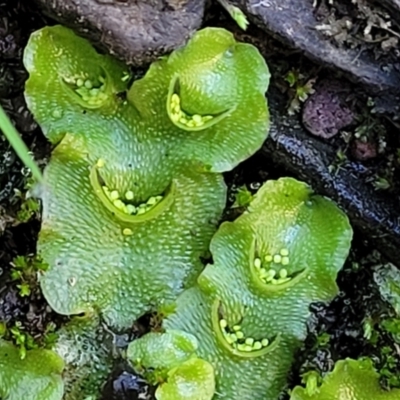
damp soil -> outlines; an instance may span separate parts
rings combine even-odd
[[[298,354],[290,376],[289,387],[301,382],[300,374],[313,369],[325,373],[332,370],[335,361],[348,357],[371,356],[379,369],[383,361],[378,349],[383,346],[388,346],[397,364],[391,369],[400,374],[400,359],[396,348],[388,336],[380,335],[378,345],[373,345],[364,336],[364,323],[367,318],[378,321],[389,313],[387,306],[381,299],[373,277],[373,267],[386,262],[379,253],[360,232],[356,231],[351,254],[338,278],[339,294],[330,304],[312,304],[309,325],[309,336]],[[16,156],[5,139],[0,136],[0,322],[6,322],[8,327],[17,325],[39,340],[51,323],[58,327],[67,320],[54,313],[47,305],[39,290],[33,290],[30,296],[21,297],[16,282],[11,279],[11,262],[17,256],[35,255],[37,237],[40,227],[40,214],[34,211],[29,219],[21,220],[19,212],[25,200],[24,194],[29,183],[28,173]],[[23,95],[24,82],[28,78],[21,61],[23,49],[31,32],[53,22],[44,18],[27,0],[0,0],[0,104],[4,107],[41,166],[45,166],[51,154],[51,148],[27,109]],[[399,143],[393,122],[385,118],[369,121],[368,95],[361,92],[351,101],[358,117],[358,125],[334,137],[330,143],[342,154],[351,154],[351,145],[357,126],[365,128],[361,136],[365,142],[377,145],[377,156],[365,163],[365,167],[369,172],[365,179],[383,178],[390,183],[389,188],[377,190],[388,190],[398,197],[400,184],[398,174]],[[205,25],[222,26],[234,32],[239,39],[256,45],[267,60],[271,68],[273,85],[288,99],[285,107],[289,108],[295,95],[284,78],[292,70],[300,71],[303,83],[313,79],[335,78],[335,74],[324,69],[304,58],[299,52],[288,49],[271,39],[266,39],[265,33],[252,26],[243,34],[220,7],[214,6],[207,10]],[[264,153],[260,152],[224,176],[229,188],[229,200],[225,219],[234,219],[242,210],[229,208],[233,204],[238,188],[245,186],[254,193],[267,179],[274,179],[284,176],[294,176],[291,172],[276,166]],[[154,388],[150,387],[124,363],[116,365],[104,389],[104,400],[154,399]],[[147,316],[138,321],[138,336],[148,330],[151,318]],[[343,12],[335,2],[338,13]],[[289,399],[286,392],[281,399]],[[367,51],[372,51],[369,43]]]

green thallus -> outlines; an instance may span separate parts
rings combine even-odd
[[[46,186],[43,192],[43,225],[38,247],[50,268],[40,281],[44,295],[55,310],[65,315],[98,312],[109,326],[119,329],[129,328],[134,320],[147,312],[172,303],[183,290],[194,285],[203,266],[199,258],[208,255],[209,245],[225,205],[226,189],[220,173],[230,170],[261,147],[267,135],[269,116],[265,96],[270,74],[263,58],[253,46],[236,42],[230,33],[214,28],[198,32],[188,46],[156,62],[145,77],[137,81],[129,88],[122,81],[127,67],[106,56],[100,56],[82,39],[63,27],[43,28],[32,36],[25,54],[25,64],[30,74],[26,89],[27,99],[36,118],[51,142],[58,145],[46,170]],[[218,307],[213,314],[212,329],[200,334],[205,337],[218,335],[216,345],[223,348],[221,361],[258,358],[254,366],[264,361],[263,355],[278,349],[280,331],[255,330],[245,321],[241,322],[244,332],[257,339],[268,337],[272,343],[258,351],[247,352],[235,349],[226,342],[219,327]],[[144,215],[130,215],[118,209],[104,191],[105,181],[110,193],[118,188],[118,199],[129,205],[134,200],[144,201],[151,194],[164,196],[159,203]],[[189,127],[171,120],[171,98],[174,93],[192,121],[199,120],[195,115],[212,116],[199,127]],[[144,185],[122,187],[102,178],[116,176],[127,162],[135,164],[135,170],[123,172],[129,181],[143,179]],[[74,397],[75,390],[66,389],[67,397],[77,400],[93,395],[93,391],[86,387]],[[200,384],[205,381],[203,371],[196,372],[186,379]],[[204,309],[204,323],[196,327],[196,336],[203,326],[210,327],[210,310]],[[86,101],[102,92],[108,96],[100,96],[100,104]],[[216,359],[213,354],[208,356],[201,341],[200,357]],[[201,135],[182,135],[183,129],[191,132],[204,130]],[[70,231],[79,244],[73,252]],[[127,92],[126,105],[121,100],[117,93]],[[103,161],[96,165],[99,155],[108,163],[102,171]],[[128,201],[126,192],[133,189],[133,199]],[[75,78],[68,81],[64,79],[65,71]],[[150,258],[154,268],[143,268]],[[221,391],[228,400],[229,394],[222,385]],[[197,168],[198,164],[207,166],[207,172]],[[234,363],[230,368],[243,367],[242,363]],[[93,109],[87,116],[82,108]],[[208,62],[217,59],[221,60],[218,65]],[[69,57],[58,57],[63,50]],[[104,83],[98,79],[99,75],[106,78]],[[249,361],[247,370],[253,370]]]
[[[260,279],[265,283],[273,284],[274,285],[286,283],[292,279],[292,278],[288,276],[288,272],[286,268],[281,268],[277,273],[277,269],[272,268],[268,267],[268,268],[263,267],[263,263],[261,258],[257,257],[254,260],[254,266],[257,272]],[[289,250],[283,247],[278,254],[270,255],[272,254],[267,254],[264,258],[265,263],[270,264],[272,263],[277,264],[281,264],[286,267],[290,262],[289,255]]]
[[[240,325],[234,325],[231,329],[228,325],[227,321],[224,319],[220,319],[219,322],[220,327],[226,341],[234,348],[240,351],[246,352],[250,352],[259,350],[268,346],[269,344],[269,340],[265,338],[260,340],[256,340],[250,337],[245,337]]]
[[[170,111],[171,109],[170,117],[173,122],[182,124],[190,128],[201,127],[207,122],[213,119],[213,116],[209,115],[202,116],[198,114],[190,115],[184,112],[181,108],[181,103],[179,95],[175,93],[173,93],[170,99]]]

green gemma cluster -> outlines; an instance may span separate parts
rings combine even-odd
[[[171,120],[176,123],[183,125],[189,128],[198,128],[203,127],[205,123],[213,119],[213,115],[208,115],[202,116],[198,114],[190,115],[187,114],[182,110],[180,102],[180,98],[177,93],[173,93],[169,103]]]
[[[226,202],[226,188],[221,173],[230,170],[261,147],[268,134],[269,116],[265,95],[270,75],[265,61],[254,46],[236,42],[232,34],[223,29],[209,28],[197,32],[186,45],[151,65],[145,76],[130,85],[131,76],[128,68],[110,56],[98,54],[88,42],[62,26],[45,27],[32,34],[24,54],[24,64],[29,73],[25,94],[28,105],[46,136],[55,146],[51,159],[44,172],[44,183],[40,189],[43,213],[37,251],[49,267],[40,279],[42,292],[53,309],[63,315],[85,314],[89,319],[99,315],[111,329],[127,329],[141,315],[175,301],[178,295],[193,285],[204,267],[201,260],[209,255],[209,243],[216,230]],[[99,397],[99,380],[109,369],[109,361],[104,353],[89,352],[86,358],[81,351],[65,351],[64,340],[75,350],[87,339],[91,344],[97,339],[96,329],[67,324],[61,332],[62,339],[54,348],[66,362],[66,398],[76,400]],[[192,365],[189,361],[178,370],[169,372],[170,382],[178,382],[191,368],[209,377],[213,367],[201,360]],[[0,380],[0,387],[11,387],[9,379],[15,366],[7,364],[10,373]],[[32,391],[29,400],[45,399],[39,391]],[[74,341],[69,337],[80,332],[82,340]],[[26,381],[21,381],[20,386],[26,390]],[[104,368],[97,370],[94,366],[103,364]]]
[[[291,178],[283,178],[276,181],[268,181],[259,190],[242,216],[232,222],[224,222],[211,241],[213,264],[207,265],[194,286],[180,295],[163,323],[166,332],[172,330],[192,335],[197,341],[196,357],[208,362],[215,370],[215,393],[204,399],[253,400],[276,400],[283,389],[295,355],[306,336],[306,322],[309,316],[309,306],[314,301],[330,301],[337,292],[336,277],[346,258],[351,245],[352,231],[347,218],[334,203],[323,197],[313,194],[308,186]],[[157,365],[141,364],[138,347],[152,353],[154,344],[148,341],[145,337],[132,343],[128,355],[135,368],[152,368],[157,370]],[[177,400],[191,398],[182,394]],[[187,383],[190,388],[192,382],[192,376]],[[159,395],[159,400],[167,399]]]
[[[116,208],[125,213],[131,215],[140,215],[145,213],[151,210],[155,206],[162,200],[163,196],[151,196],[147,201],[140,204],[137,207],[129,202],[129,201],[133,200],[134,195],[132,191],[127,191],[124,197],[120,198],[119,190],[110,190],[107,186],[103,186],[103,190],[105,194],[108,198],[113,204]]]
[[[92,82],[89,78],[88,80],[89,75],[83,73],[82,75],[72,76],[68,76],[64,78],[65,82],[70,85],[81,98],[83,102],[90,107],[96,108],[102,105],[107,100],[106,87],[105,85],[106,79],[104,76],[100,75],[98,77],[98,82]]]
[[[126,220],[123,214],[130,215],[137,215],[137,216],[146,214],[160,203],[167,202],[169,207],[173,201],[173,194],[169,193],[163,193],[163,195],[151,196],[145,201],[139,204],[133,203],[135,196],[134,192],[131,190],[127,190],[122,196],[117,189],[111,189],[107,186],[103,185],[100,189],[100,183],[98,179],[98,175],[95,168],[100,168],[104,167],[105,163],[103,159],[99,159],[94,169],[93,167],[90,178],[92,185],[96,193],[101,199],[103,203],[109,210],[111,212],[122,220]],[[130,235],[134,233],[131,228],[124,228],[122,232],[125,235]],[[160,207],[159,211],[165,209]]]
[[[274,255],[268,254],[263,258],[256,257],[254,260],[254,267],[256,270],[260,279],[265,283],[270,283],[275,285],[285,283],[291,280],[291,276],[288,276],[288,272],[286,268],[279,267],[280,265],[285,266],[289,265],[289,249],[283,248],[278,253]]]
[[[235,349],[246,352],[251,352],[255,350],[259,350],[268,346],[270,341],[267,338],[256,340],[250,337],[245,337],[240,325],[234,325],[231,329],[228,325],[228,322],[224,319],[220,319],[219,324],[225,341],[229,344]]]

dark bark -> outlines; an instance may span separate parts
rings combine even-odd
[[[369,171],[361,163],[348,160],[336,172],[330,172],[329,167],[335,162],[336,151],[332,146],[325,142],[310,136],[302,127],[297,116],[288,116],[286,110],[286,101],[284,97],[272,88],[268,95],[271,112],[273,117],[270,135],[263,148],[263,153],[275,163],[282,166],[298,178],[303,180],[310,184],[317,193],[325,195],[336,201],[349,217],[353,226],[357,228],[373,241],[377,248],[393,262],[399,265],[400,234],[400,201],[389,194],[375,191],[371,184],[365,182],[365,178]]]
[[[293,48],[301,50],[306,56],[323,65],[344,73],[350,80],[362,84],[377,96],[386,99],[389,95],[393,101],[389,103],[377,101],[378,105],[377,111],[396,113],[399,111],[400,97],[400,64],[384,64],[368,56],[367,52],[338,47],[316,30],[318,23],[314,16],[314,11],[311,0],[234,0],[233,2],[241,8],[252,22],[278,39]],[[400,0],[386,0],[386,2],[398,3]]]
[[[146,64],[184,44],[193,32],[201,26],[204,10],[204,0],[49,0],[35,0],[44,13],[62,24],[70,27],[89,39],[98,47],[107,51],[130,64],[137,66]]]

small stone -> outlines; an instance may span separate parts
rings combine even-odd
[[[123,234],[124,235],[129,236],[133,234],[133,231],[131,230],[132,229],[126,228],[122,230]]]
[[[254,260],[254,264],[255,268],[259,269],[261,266],[261,259],[259,258],[255,258]]]
[[[360,140],[355,140],[352,144],[351,148],[353,157],[358,160],[363,161],[369,160],[377,157],[378,153],[377,144],[373,142],[364,142]]]
[[[327,139],[331,138],[337,134],[340,130],[353,123],[355,119],[355,115],[347,103],[347,97],[350,91],[343,86],[343,83],[337,80],[325,80],[315,86],[315,93],[310,96],[305,103],[303,108],[302,117],[303,123],[306,128],[311,134]]]
[[[146,209],[141,207],[140,206],[138,210],[137,208],[137,215],[140,215],[145,213],[146,211]]]
[[[244,350],[246,352],[251,352],[253,350],[252,345],[245,345]]]
[[[228,325],[226,320],[225,319],[221,319],[219,322],[221,329],[222,329],[224,330],[227,326]]]
[[[245,343],[247,345],[248,345],[252,346],[254,343],[254,339],[252,338],[246,338]]]
[[[80,78],[78,80],[77,78],[76,84],[79,88],[83,86],[84,85],[84,81]]]

